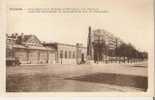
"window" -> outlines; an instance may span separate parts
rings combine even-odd
[[[69,58],[71,58],[71,51],[69,51]]]
[[[65,51],[65,58],[67,58],[67,51]]]
[[[73,58],[75,58],[75,52],[73,52]]]
[[[60,58],[63,58],[63,50],[61,50],[60,53]]]

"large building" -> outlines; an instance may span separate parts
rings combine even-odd
[[[65,64],[78,64],[83,63],[86,61],[87,53],[86,55],[87,51],[87,48],[82,46],[83,45],[78,43],[75,45],[73,45],[61,43],[44,43],[44,46],[52,48],[55,48],[56,50],[56,63]]]
[[[26,64],[50,64],[54,63],[54,56],[55,56],[53,52],[55,52],[55,50],[51,48],[45,47],[44,47],[39,39],[34,35],[25,35],[22,33],[21,35],[15,34],[10,34],[12,35],[7,34],[6,43],[7,47],[6,45],[6,58],[13,57],[19,60],[21,62],[19,63]]]
[[[21,64],[53,64],[57,63],[62,64],[78,64],[82,63],[86,61],[86,47],[83,47],[82,44],[77,43],[76,45],[65,44],[61,43],[43,43],[34,35],[24,35],[23,33],[20,35],[19,36],[16,32],[15,34],[7,34],[6,39],[6,57],[7,59],[11,58],[15,58],[18,59]]]
[[[117,54],[116,55],[117,47],[123,43],[124,42],[120,39],[114,36],[114,35],[107,31],[103,29],[96,29],[92,30],[90,26],[89,28],[88,38],[88,42],[87,49],[88,47],[87,53],[88,57],[92,59],[96,62],[96,61],[100,61],[109,60],[109,58],[115,57]]]

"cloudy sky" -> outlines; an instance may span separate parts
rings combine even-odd
[[[88,32],[88,27],[90,26],[94,29],[104,29],[112,33],[116,36],[119,37],[126,42],[130,42],[138,49],[144,50],[148,50],[151,48],[153,40],[153,0],[30,0],[32,1],[26,0],[8,0],[7,8],[8,14],[7,21],[7,33],[20,33],[22,32],[26,34],[35,34],[40,40],[50,42],[60,42],[65,43],[74,44],[78,42],[83,43],[86,47]],[[39,13],[28,13],[25,11],[13,11],[8,9],[10,8],[25,8],[98,8],[109,12],[104,13],[82,14],[63,14],[45,13],[47,14]]]

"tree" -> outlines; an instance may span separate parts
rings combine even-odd
[[[136,59],[141,59],[142,60],[147,59],[148,55],[147,56],[147,52],[142,52],[138,51],[132,44],[129,43],[129,44],[122,43],[124,44],[122,44],[119,46],[118,46],[117,50],[117,54],[119,57],[123,57],[125,59],[123,60],[125,63],[126,57],[129,64],[130,61],[132,64],[132,62],[136,62]]]
[[[117,47],[117,54],[119,57],[123,57],[123,61],[125,64],[125,59],[127,52],[127,45],[124,43],[121,44],[121,45]]]

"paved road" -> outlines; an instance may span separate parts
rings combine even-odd
[[[67,91],[118,91],[122,92],[127,91],[142,91],[146,90],[147,86],[147,69],[146,62],[142,64],[101,64],[81,65],[62,65],[58,64],[50,65],[26,65],[14,67],[7,67],[7,82],[6,87],[7,85],[7,91],[19,91],[17,92],[24,91],[62,91],[60,92]],[[146,84],[141,84],[141,83],[145,83]]]

